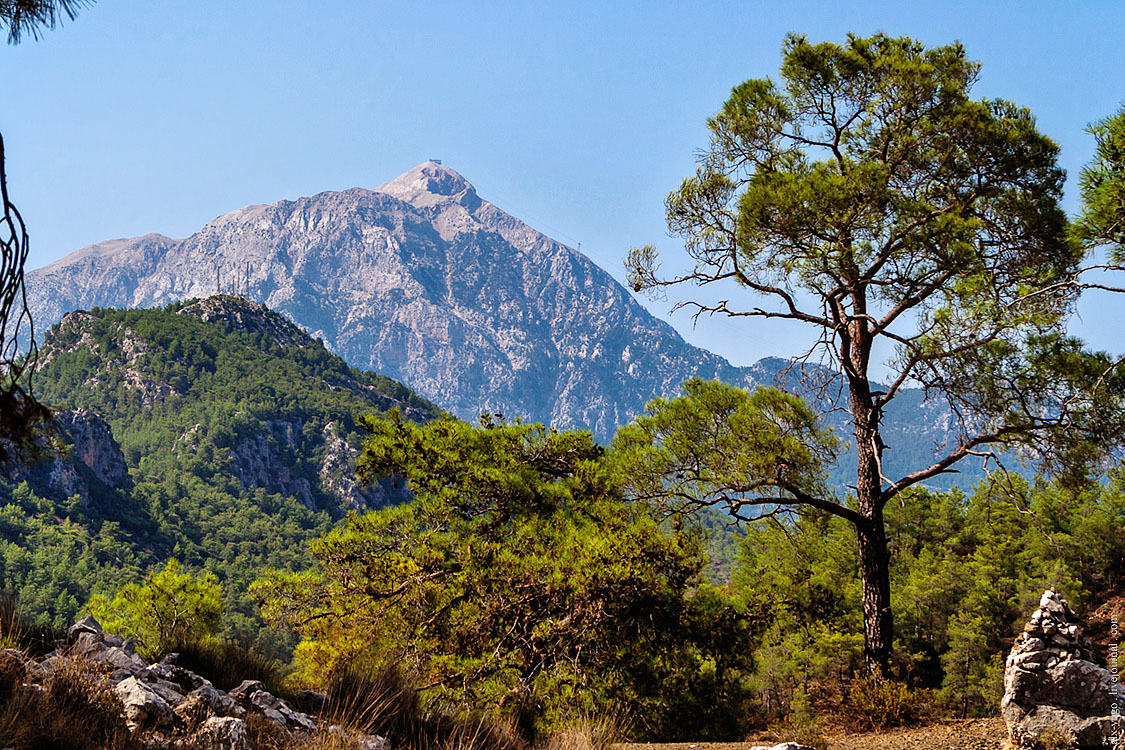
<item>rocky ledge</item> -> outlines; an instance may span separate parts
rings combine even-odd
[[[1050,738],[1080,748],[1125,748],[1125,722],[1120,714],[1125,702],[1125,692],[1116,673],[1094,662],[1089,642],[1084,637],[1080,624],[1066,601],[1051,589],[1043,594],[1039,606],[1014,644],[1005,664],[1005,690],[1000,709],[1007,725],[1011,743],[1017,747],[1035,747]]]
[[[157,750],[181,748],[213,748],[217,750],[255,750],[246,723],[256,715],[272,724],[278,735],[293,736],[324,732],[334,736],[333,747],[361,750],[390,750],[389,740],[377,735],[361,735],[327,723],[319,714],[327,697],[307,690],[296,697],[297,706],[268,692],[261,682],[248,679],[228,693],[215,687],[208,679],[177,665],[176,653],[150,665],[138,655],[131,640],[107,633],[91,615],[69,627],[65,644],[38,662],[13,649],[0,649],[0,662],[8,674],[16,667],[25,685],[34,686],[45,682],[51,674],[77,665],[99,675],[111,685],[123,708],[126,724],[133,733],[143,736],[145,746]]]

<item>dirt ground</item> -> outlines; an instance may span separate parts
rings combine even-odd
[[[1007,737],[1004,721],[998,718],[984,719],[952,720],[926,726],[890,729],[877,732],[852,733],[848,732],[825,733],[829,750],[1000,750]],[[623,744],[616,746],[617,750],[745,750],[754,745],[773,745],[785,739],[762,739],[744,743]]]

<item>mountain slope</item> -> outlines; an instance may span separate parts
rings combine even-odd
[[[0,588],[18,591],[64,622],[91,593],[114,589],[121,579],[117,564],[96,549],[109,549],[125,555],[133,572],[171,556],[190,566],[209,566],[223,578],[245,635],[255,634],[254,609],[245,598],[245,585],[264,567],[296,568],[308,563],[307,541],[323,534],[348,511],[379,507],[406,499],[406,490],[393,481],[365,488],[353,475],[364,432],[356,419],[397,407],[410,419],[429,420],[441,411],[389,378],[353,369],[283,317],[245,300],[223,296],[149,310],[97,310],[69,314],[45,336],[36,384],[38,396],[59,411],[63,441],[71,444],[69,457],[26,467],[6,467],[0,486]],[[75,559],[65,568],[53,563],[51,549]]]

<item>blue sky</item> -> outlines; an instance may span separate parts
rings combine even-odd
[[[913,36],[932,46],[958,40],[984,65],[976,96],[1005,98],[1033,109],[1042,130],[1062,144],[1062,164],[1074,178],[1093,150],[1085,126],[1117,109],[1125,98],[1125,5],[1118,2],[730,2],[630,3],[350,2],[103,0],[39,41],[0,48],[0,128],[7,145],[10,190],[32,233],[32,268],[98,240],[156,232],[180,238],[235,207],[357,186],[374,187],[429,158],[439,158],[474,183],[483,197],[583,252],[621,279],[621,260],[630,246],[653,242],[675,255],[663,218],[663,197],[694,169],[694,152],[706,145],[705,119],[720,107],[732,86],[748,78],[776,75],[783,35],[794,30],[819,40],[841,41],[849,31]],[[694,328],[683,315],[671,320],[688,339],[745,364],[768,354],[797,354],[804,339],[796,332],[770,323],[716,321]],[[1125,351],[1117,330],[1125,301],[1105,297],[1083,304],[1080,331],[1100,347]],[[669,304],[649,303],[662,316]],[[1073,184],[1066,205],[1076,207]]]

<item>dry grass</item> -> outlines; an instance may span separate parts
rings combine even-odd
[[[357,734],[375,734],[390,737],[396,750],[527,750],[527,743],[517,735],[511,727],[497,720],[480,716],[461,717],[424,705],[413,679],[392,664],[373,670],[351,669],[340,672],[330,680],[326,690],[328,697],[324,712],[325,721]]]
[[[3,673],[0,677],[0,733],[7,750],[131,750],[139,748],[125,725],[122,704],[110,685],[86,665],[71,661],[65,662],[38,685],[25,685],[23,667],[13,659],[6,659],[2,665]]]
[[[276,695],[285,695],[287,691],[283,689],[284,668],[280,662],[234,642],[218,640],[173,643],[163,650],[168,653],[174,652],[179,655],[177,665],[209,679],[218,689],[229,691],[246,680],[257,680],[262,682],[268,691]]]
[[[621,723],[611,718],[603,717],[583,717],[569,724],[563,729],[550,737],[543,743],[542,750],[609,750],[623,739]]]

